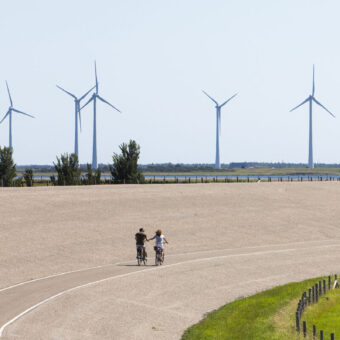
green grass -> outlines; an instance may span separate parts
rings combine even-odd
[[[295,176],[312,175],[340,175],[340,168],[312,168],[314,169],[306,168],[265,168],[266,167],[260,168],[238,168],[215,170],[190,171],[186,172],[150,172],[148,171],[144,172],[144,175],[157,176],[157,175],[164,176],[168,175],[177,176],[183,176],[187,175],[197,176],[201,175],[232,176],[288,176],[297,175]]]
[[[205,319],[186,330],[182,337],[182,340],[274,340],[305,339],[296,332],[295,327],[295,314],[297,303],[303,292],[307,290],[315,283],[326,278],[315,278],[301,282],[296,282],[277,287],[257,294],[253,296],[234,301],[207,315]],[[313,323],[317,324],[319,331],[323,326],[327,336],[325,339],[329,339],[330,330],[335,330],[330,327],[337,325],[336,332],[340,335],[340,290],[330,292],[326,296],[332,297],[327,301],[320,301],[319,305],[308,307],[304,315],[306,323],[312,327]]]
[[[320,330],[324,331],[324,339],[330,339],[330,334],[335,333],[336,335],[340,335],[340,289],[335,289],[337,290],[332,290],[326,294],[327,299],[321,297],[318,303],[308,308],[303,315],[302,320],[306,321],[308,334],[312,334],[312,327],[314,323],[316,325],[318,334]],[[311,335],[309,338],[312,339]]]
[[[197,176],[213,175],[220,176],[271,176],[308,175],[340,175],[340,168],[315,168],[311,169],[307,168],[271,168],[260,167],[256,168],[240,168],[224,169],[216,170],[212,169],[208,170],[193,171],[183,172],[155,172],[145,171],[143,175],[156,176],[164,176],[168,175],[173,176],[184,176],[188,175]],[[48,172],[39,171],[34,172],[34,176],[49,176],[56,175],[56,172]],[[19,169],[17,172],[18,176],[23,175],[24,171]],[[110,175],[110,172],[103,172],[102,175]],[[82,175],[84,175],[87,173],[83,170]]]

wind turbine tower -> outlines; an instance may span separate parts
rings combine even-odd
[[[12,137],[12,116],[13,112],[14,112],[31,117],[32,118],[36,118],[33,116],[16,109],[13,107],[13,103],[8,85],[7,81],[6,80],[6,85],[9,97],[10,103],[9,109],[3,118],[0,122],[0,124],[7,118],[5,117],[9,117],[9,147],[13,152]]]
[[[334,115],[324,106],[316,99],[314,95],[315,93],[315,68],[313,64],[313,77],[312,90],[312,94],[305,99],[302,103],[290,110],[290,112],[291,112],[308,102],[309,104],[309,146],[308,167],[310,168],[314,168],[313,155],[313,116],[312,114],[313,102],[320,106],[332,116],[335,118],[335,115]]]
[[[103,102],[110,106],[114,109],[119,112],[121,112],[120,110],[115,107],[110,103],[101,97],[98,93],[98,83],[96,65],[96,61],[95,64],[95,86],[96,90],[91,97],[83,106],[81,109],[88,105],[92,100],[93,102],[93,141],[92,162],[92,168],[95,169],[97,168],[97,137],[96,120],[96,116],[97,112],[96,109],[97,103],[97,99],[98,99]]]
[[[80,107],[80,103],[95,87],[94,85],[92,88],[79,98],[78,98],[73,94],[68,91],[57,85],[56,84],[57,88],[58,88],[67,94],[74,98],[75,108],[75,135],[74,152],[77,156],[78,157],[79,157],[78,148],[78,119],[79,117],[80,129],[81,131],[81,118]]]
[[[216,153],[215,166],[216,170],[221,168],[220,161],[220,145],[219,141],[221,132],[221,108],[236,96],[238,94],[235,94],[223,103],[220,106],[217,101],[204,91],[202,92],[211,99],[216,105]]]

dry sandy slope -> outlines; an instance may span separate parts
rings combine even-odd
[[[68,280],[76,285],[100,278],[124,274],[137,270],[128,263],[135,257],[133,235],[140,225],[150,232],[161,226],[170,242],[167,252],[167,267],[112,279],[65,295],[40,307],[8,327],[5,332],[6,339],[160,339],[178,339],[185,328],[200,319],[204,313],[237,297],[284,282],[339,270],[340,244],[339,211],[340,183],[279,183],[110,186],[55,188],[1,189],[0,194],[0,251],[1,265],[0,286],[4,287],[14,283],[55,273],[117,262],[125,264],[108,266],[108,272],[93,272],[85,281],[76,276]],[[21,300],[24,296],[25,308],[71,285],[51,280],[51,285],[32,297],[24,290],[18,291]],[[9,305],[5,311],[0,311],[5,319],[11,315]],[[6,292],[0,294],[0,307]],[[306,244],[294,244],[302,239]],[[203,252],[214,249],[221,250],[216,252]],[[15,311],[20,310],[20,305],[15,305]]]

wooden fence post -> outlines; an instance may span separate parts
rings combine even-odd
[[[303,321],[303,334],[305,338],[307,335],[307,330],[306,321]]]
[[[320,330],[320,340],[324,340],[324,334],[323,330]]]
[[[300,322],[299,313],[297,310],[296,315],[296,328],[297,332],[300,332]]]
[[[335,334],[333,333],[331,333],[331,340],[335,340]]]
[[[308,291],[308,305],[312,304],[311,303],[311,288],[309,288]]]
[[[319,296],[323,295],[322,294],[322,285],[320,280],[319,282]]]
[[[313,337],[316,337],[316,325],[313,325]]]
[[[316,283],[315,286],[315,294],[316,300],[315,298],[316,301],[314,302],[318,303],[319,291],[318,287],[318,283]]]
[[[323,294],[326,294],[326,280],[323,280]]]

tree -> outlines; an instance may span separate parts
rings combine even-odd
[[[100,168],[97,168],[95,172],[95,184],[100,184],[101,182],[101,174],[102,172]]]
[[[12,151],[9,147],[5,147],[1,148],[0,146],[0,185],[6,186],[10,186],[12,184],[13,180],[16,176],[16,166],[14,163],[12,156]]]
[[[140,146],[134,140],[130,140],[129,144],[124,143],[119,146],[121,154],[114,153],[112,158],[113,160],[113,165],[110,165],[110,170],[114,183],[139,183],[144,182],[144,177],[142,173],[138,169],[138,161],[140,153]]]
[[[78,158],[76,154],[70,154],[70,156],[68,153],[61,155],[61,157],[60,158],[56,157],[57,159],[57,163],[53,163],[58,177],[56,181],[57,186],[58,185],[74,185],[79,183],[80,173]]]
[[[24,175],[23,176],[27,187],[29,187],[33,186],[33,170],[29,168],[30,169],[25,169]]]
[[[87,184],[100,184],[101,180],[101,169],[96,169],[94,173],[93,170],[90,164],[87,164],[87,171],[86,175],[87,179]]]

